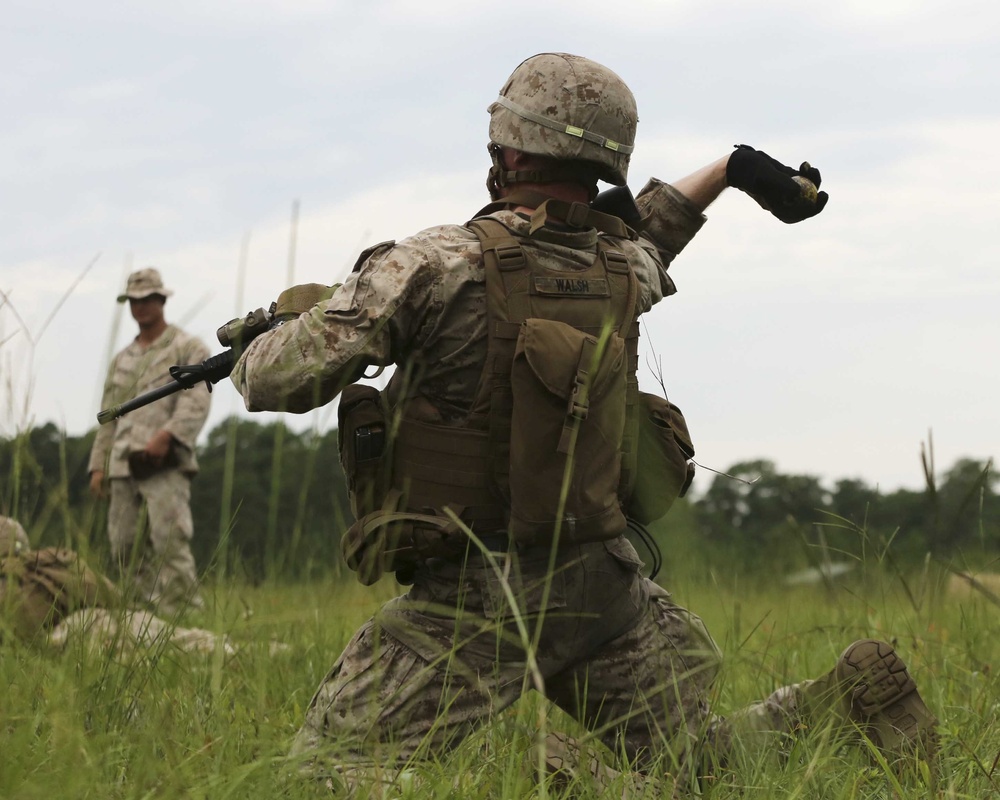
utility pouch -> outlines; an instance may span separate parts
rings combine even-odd
[[[168,469],[177,468],[179,461],[173,442],[171,444],[169,450],[160,463],[156,464],[149,460],[144,450],[133,451],[128,454],[127,459],[130,473],[135,480],[143,480]]]
[[[453,556],[465,548],[468,540],[460,524],[443,514],[433,513],[434,509],[428,509],[428,513],[416,513],[400,510],[403,495],[396,489],[387,492],[383,507],[360,518],[346,531],[341,540],[342,554],[348,566],[357,573],[358,580],[365,585],[372,585],[387,572],[395,572],[400,583],[411,583],[414,570],[419,563],[428,558]]]
[[[338,412],[338,441],[341,462],[347,481],[351,510],[357,520],[383,507],[390,486],[389,461],[387,455],[387,420],[380,393],[371,386],[352,384],[342,391]]]
[[[523,321],[516,345],[511,372],[512,413],[510,447],[510,527],[514,540],[527,544],[552,540],[559,519],[559,542],[574,543],[603,540],[619,535],[626,525],[617,497],[626,411],[626,356],[624,340],[611,331],[595,337],[561,321],[532,318]]]
[[[651,522],[665,515],[677,498],[685,495],[693,479],[695,468],[691,460],[695,452],[685,419],[677,406],[654,394],[639,392],[639,439],[637,453],[637,464],[632,491],[625,510],[630,518],[643,524]]]

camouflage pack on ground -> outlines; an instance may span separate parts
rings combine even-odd
[[[0,558],[0,623],[5,630],[22,639],[33,639],[42,631],[50,629],[78,609],[89,607],[113,607],[120,604],[120,596],[114,585],[106,578],[93,571],[72,551],[59,548],[44,548],[39,550],[7,554]]]

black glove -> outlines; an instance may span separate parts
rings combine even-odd
[[[794,178],[804,178],[818,188],[821,182],[820,171],[805,162],[796,170],[781,163],[762,152],[745,145],[737,145],[727,164],[726,176],[728,185],[746,192],[763,208],[785,223],[795,223],[816,215],[821,212],[828,200],[827,192],[817,192],[814,197],[810,186],[800,184]]]

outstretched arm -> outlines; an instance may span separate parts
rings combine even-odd
[[[673,292],[672,283],[666,276],[666,268],[702,227],[706,219],[703,212],[729,186],[745,192],[772,215],[786,223],[798,222],[820,213],[828,200],[827,192],[817,191],[821,181],[820,172],[804,161],[797,170],[782,164],[764,153],[741,144],[730,153],[671,184],[652,178],[635,198],[643,223],[641,239],[648,242],[658,255],[662,272],[661,281],[664,296]]]
[[[727,176],[727,167],[731,154],[728,154],[722,158],[705,166],[691,174],[672,183],[673,187],[688,199],[698,212],[702,212],[728,187]]]

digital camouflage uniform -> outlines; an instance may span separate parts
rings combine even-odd
[[[4,631],[22,640],[32,640],[41,634],[45,634],[79,609],[97,607],[106,608],[120,606],[120,596],[116,588],[109,580],[90,569],[73,551],[61,548],[42,548],[34,551],[25,545],[14,548],[5,548],[0,557],[0,605]]]
[[[498,552],[496,569],[478,554],[459,561],[434,559],[417,570],[410,592],[388,603],[357,632],[315,695],[293,749],[299,755],[329,751],[330,764],[375,764],[412,755],[421,743],[435,748],[451,744],[517,699],[532,684],[507,590],[525,618],[529,637],[543,619],[535,659],[546,696],[633,758],[647,758],[667,750],[681,762],[707,738],[729,742],[728,724],[711,716],[707,694],[718,669],[721,654],[699,618],[673,603],[665,590],[640,575],[640,560],[625,536],[605,542],[560,547],[551,571],[548,546]],[[386,243],[367,251],[333,298],[252,342],[231,375],[250,410],[305,411],[330,401],[351,376],[354,360],[399,365],[386,390],[394,406],[405,397],[438,423],[460,422],[476,391],[486,353],[484,271],[479,239],[467,226],[434,227],[398,243]],[[676,291],[665,269],[705,220],[673,187],[653,179],[636,198],[641,211],[650,216],[645,235],[636,241],[618,240],[639,280],[642,311]],[[547,226],[528,238],[528,219],[509,210],[492,214],[551,268],[571,272],[593,261],[597,231]],[[739,717],[742,730],[786,729],[794,722],[798,691],[786,689]]]
[[[203,383],[168,396],[99,427],[90,456],[88,471],[103,470],[111,481],[108,532],[112,554],[122,569],[134,570],[137,598],[157,604],[167,613],[185,601],[201,604],[196,591],[196,568],[190,545],[194,530],[190,508],[190,482],[198,467],[195,452],[196,439],[206,421],[211,396]],[[102,398],[102,408],[108,408],[169,382],[171,365],[200,363],[210,355],[205,344],[171,324],[148,348],[134,341],[116,355],[111,363]],[[129,454],[141,452],[153,435],[163,429],[173,436],[173,463],[150,475],[138,477],[130,470]]]

